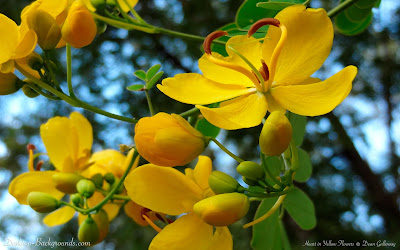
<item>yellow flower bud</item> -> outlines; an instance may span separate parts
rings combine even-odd
[[[97,32],[97,27],[94,19],[86,6],[82,1],[76,0],[71,6],[67,17],[62,27],[62,32],[61,30],[62,37],[65,41],[75,48],[81,48],[90,44],[94,39]]]
[[[8,74],[0,73],[0,95],[6,95],[14,93],[20,89],[23,85],[22,81],[12,73],[6,73]]]
[[[61,28],[54,18],[48,13],[42,10],[32,10],[28,15],[27,19],[29,28],[33,29],[37,35],[38,41],[39,46],[44,50],[50,50],[55,48],[59,42],[61,38]]]
[[[288,147],[290,143],[292,136],[292,127],[289,121],[282,111],[275,111],[270,114],[265,123],[262,130],[260,135],[259,142],[262,153],[269,156],[277,156],[283,153]]]
[[[30,192],[27,197],[27,199],[29,206],[37,212],[42,213],[48,213],[53,211],[57,209],[61,206],[60,202],[55,198],[49,194],[40,192]]]
[[[95,185],[91,180],[83,179],[78,182],[76,188],[77,186],[77,191],[83,196],[87,198],[90,198],[94,193],[96,189]]]
[[[265,177],[265,173],[263,168],[258,164],[254,162],[248,161],[244,161],[239,164],[237,168],[237,172],[248,179],[256,181],[261,179]]]
[[[78,239],[82,242],[90,242],[91,245],[96,243],[99,238],[100,233],[99,230],[99,229],[94,219],[90,217],[89,217],[85,219],[80,226],[78,232]]]
[[[83,177],[77,174],[73,173],[57,173],[52,176],[53,183],[54,182],[57,189],[64,193],[68,194],[72,194],[77,193],[76,185]]]
[[[154,116],[140,119],[135,128],[135,141],[139,154],[151,163],[162,166],[181,166],[190,162],[203,152],[206,146],[206,141],[203,135],[192,127],[190,125],[187,121],[178,115],[174,114],[170,115],[165,113],[159,113]]]
[[[247,213],[249,209],[249,200],[247,196],[243,194],[237,193],[227,193],[209,197],[196,203],[193,208],[194,212],[206,222],[207,224],[215,226],[226,226],[230,225],[244,217]]]
[[[234,178],[227,174],[220,171],[212,171],[209,177],[209,184],[210,188],[217,194],[228,193],[236,192],[240,185]]]

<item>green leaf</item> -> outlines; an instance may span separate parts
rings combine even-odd
[[[280,219],[279,223],[279,227],[282,239],[283,247],[282,249],[289,250],[291,249],[290,243],[283,223]]]
[[[275,10],[260,8],[256,7],[259,2],[264,2],[266,1],[254,0],[246,0],[239,8],[236,14],[236,17],[235,21],[237,26],[244,29],[247,28],[254,23],[262,18],[273,17],[280,11]]]
[[[269,217],[265,220],[253,226],[253,232],[252,236],[251,245],[255,250],[265,250],[286,249],[290,249],[290,245],[288,243],[286,232],[282,235],[283,226],[279,218],[279,209]],[[268,212],[278,199],[277,197],[271,197],[263,200],[260,204],[255,215],[255,220]]]
[[[158,72],[161,67],[161,65],[159,64],[157,64],[153,66],[147,71],[146,75],[146,79],[148,80],[152,79],[154,75]]]
[[[156,82],[161,78],[164,72],[162,71],[159,72],[148,81],[146,87],[147,89],[151,89]]]
[[[373,7],[374,8],[379,8],[381,3],[381,0],[380,0],[378,1],[377,1]]]
[[[224,42],[228,41],[230,37],[238,35],[246,35],[248,31],[244,31],[240,30],[239,29],[235,23],[230,23],[228,24],[217,29],[217,30],[221,30],[225,31],[229,33],[229,36],[223,36],[216,39],[215,41],[220,41]],[[211,49],[214,52],[216,52],[224,56],[228,56],[227,51],[226,53],[225,45],[213,43],[212,42]]]
[[[217,127],[208,122],[204,117],[203,119],[199,119],[196,124],[195,128],[203,134],[203,135],[208,136],[215,138],[217,137],[220,131],[220,128]]]
[[[273,10],[281,11],[283,9],[292,5],[294,5],[294,3],[278,2],[261,2],[263,3],[259,3],[255,6],[266,9]]]
[[[298,181],[299,182],[305,182],[311,177],[312,171],[312,166],[310,158],[308,153],[302,149],[300,148],[298,148],[299,166],[299,167],[296,171],[294,178],[294,180]]]
[[[315,210],[314,205],[311,199],[301,190],[296,187],[290,191],[287,195],[283,202],[285,208],[289,214],[298,225],[304,230],[310,230],[316,226],[316,221]]]
[[[263,157],[262,166],[265,169],[269,168],[268,169],[274,177],[280,176],[281,171],[283,167],[282,163],[279,157],[275,156],[265,156],[265,155],[261,153],[261,157]],[[272,185],[272,186],[276,184],[274,180],[267,174],[265,179],[268,183],[268,184]]]
[[[127,90],[134,91],[143,91],[145,87],[143,84],[139,84],[135,85],[132,85],[126,88]]]
[[[361,9],[372,9],[370,8],[374,7],[376,1],[372,0],[359,0],[353,5]]]
[[[300,146],[302,144],[306,129],[306,126],[307,120],[305,116],[298,115],[293,113],[289,113],[289,120],[292,126],[293,130],[293,137],[296,146]]]
[[[345,13],[341,12],[335,19],[335,23],[338,30],[341,33],[349,36],[356,35],[362,32],[366,29],[367,29],[372,20],[372,12],[363,20],[359,22],[356,23],[351,21],[346,17]]]
[[[138,78],[144,81],[146,81],[146,72],[142,71],[144,70],[139,70],[135,72],[134,71],[134,75]]]
[[[357,7],[354,5],[352,5],[344,11],[345,14],[348,20],[356,23],[361,21],[368,17],[368,16],[371,12],[372,6],[371,8],[361,9]]]

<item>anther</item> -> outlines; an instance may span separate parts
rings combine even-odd
[[[269,77],[269,69],[267,65],[264,60],[261,60],[262,67],[259,69],[261,70],[259,70],[265,81],[268,81]]]
[[[203,46],[205,53],[210,54],[211,54],[211,45],[212,41],[220,37],[229,34],[225,31],[218,30],[220,31],[215,31],[209,34],[205,39],[203,43]]]
[[[45,161],[41,160],[37,163],[36,167],[36,171],[40,171],[42,166],[44,162]]]
[[[147,208],[143,207],[141,210],[141,216],[143,220],[145,220],[144,217],[146,216],[147,218],[147,213],[153,211]]]
[[[32,144],[28,143],[30,144],[27,144],[27,151],[29,152],[31,150],[36,150],[36,147]]]
[[[280,26],[280,21],[276,19],[272,18],[265,18],[256,22],[252,25],[248,31],[248,37],[252,36],[257,30],[263,26],[268,25],[272,25],[278,27]]]

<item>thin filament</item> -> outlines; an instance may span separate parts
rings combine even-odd
[[[281,30],[281,35],[279,40],[272,54],[270,62],[270,80],[268,85],[269,85],[267,89],[264,90],[267,91],[272,83],[274,78],[275,73],[278,60],[280,54],[284,46],[284,44],[287,38],[287,28],[282,24],[280,24],[279,27]]]
[[[153,221],[146,216],[148,215],[142,215],[143,219],[146,220],[146,221],[153,229],[159,233],[163,230],[160,228],[156,225],[155,225]]]

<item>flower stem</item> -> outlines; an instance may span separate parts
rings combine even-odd
[[[192,115],[199,111],[199,109],[195,107],[191,109],[184,112],[180,114],[180,116],[185,117],[191,116]]]
[[[347,0],[343,2],[339,4],[339,5],[332,9],[327,13],[328,15],[328,17],[332,18],[334,17],[343,11],[350,6],[360,0]]]
[[[73,91],[72,82],[72,63],[71,48],[70,44],[66,44],[66,48],[67,66],[67,79],[69,94],[71,97],[75,97],[75,95]]]
[[[251,222],[244,225],[243,228],[247,228],[256,224],[266,219],[270,216],[279,208],[286,196],[286,194],[281,196],[280,196],[276,202],[273,206],[267,213],[255,220]]]
[[[212,141],[220,147],[224,152],[230,156],[235,160],[240,163],[244,161],[244,160],[237,156],[233,153],[230,151],[216,139],[212,137],[206,137],[208,141]]]
[[[152,103],[149,93],[148,89],[145,89],[146,98],[147,100],[149,109],[152,116],[156,115],[155,114],[155,113]]]

